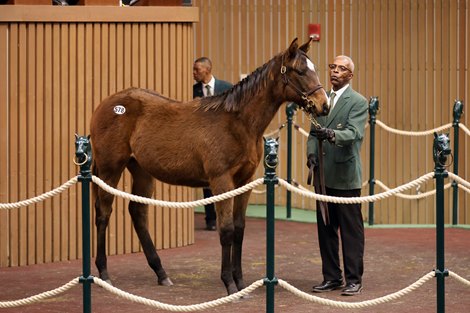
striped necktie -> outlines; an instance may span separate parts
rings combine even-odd
[[[211,86],[209,85],[207,85],[205,86],[206,90],[206,96],[211,96],[213,95],[211,90]]]
[[[330,95],[329,100],[330,98],[330,111],[329,111],[331,114],[331,110],[332,111],[335,104],[334,101],[336,94],[335,92],[331,92]]]

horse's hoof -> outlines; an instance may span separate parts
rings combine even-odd
[[[228,287],[227,285],[227,289],[228,295],[234,294],[234,293],[238,292],[238,290],[235,284],[234,283],[230,284]]]
[[[167,278],[158,281],[158,284],[164,286],[172,286],[173,284],[170,278],[167,277]]]
[[[243,290],[246,286],[243,280],[240,280],[236,283],[237,287],[238,291],[239,291]]]

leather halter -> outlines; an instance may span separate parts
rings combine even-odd
[[[284,56],[282,56],[282,63],[280,71],[282,76],[283,81],[286,85],[290,85],[301,97],[302,99],[305,103],[305,108],[304,110],[308,112],[314,105],[313,101],[308,98],[311,95],[323,87],[321,84],[319,84],[315,86],[309,91],[302,91],[300,88],[290,81],[286,74],[287,70],[287,68],[284,64]]]

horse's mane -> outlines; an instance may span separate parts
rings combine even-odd
[[[258,68],[249,75],[235,85],[230,89],[223,93],[215,96],[202,98],[200,102],[200,106],[196,109],[207,111],[212,110],[216,111],[219,110],[224,110],[228,112],[234,112],[239,111],[240,108],[252,98],[260,92],[260,90],[266,87],[272,70],[278,56],[276,56]]]

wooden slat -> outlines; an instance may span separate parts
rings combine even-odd
[[[27,105],[26,118],[27,120],[25,133],[27,137],[26,143],[27,147],[27,155],[32,155],[36,157],[26,157],[27,178],[26,191],[26,197],[29,198],[36,196],[36,173],[35,160],[37,156],[35,153],[35,148],[38,143],[34,140],[36,133],[36,122],[37,118],[36,113],[37,110],[35,89],[36,75],[36,66],[35,57],[36,49],[35,45],[36,29],[35,24],[28,24],[26,29],[27,41],[26,54],[27,52],[26,60],[27,74],[25,77],[27,81],[34,82],[25,91]],[[26,225],[27,237],[24,246],[25,246],[27,255],[26,264],[36,264],[36,254],[35,250],[36,246],[36,233],[35,229],[37,224],[36,217],[36,205],[30,205],[27,210],[27,220]]]
[[[8,130],[9,124],[8,109],[6,105],[2,105],[0,108],[0,146],[5,148],[0,149],[0,177],[5,178],[0,180],[0,203],[7,203],[10,199],[8,198],[9,192],[8,179],[4,179],[9,176],[9,160],[8,155],[9,151],[8,146]],[[7,265],[9,261],[9,240],[8,236],[9,230],[8,218],[9,212],[6,210],[0,210],[0,267],[3,267]],[[0,54],[0,78],[3,82],[9,80],[8,63],[8,59],[7,54]],[[0,24],[0,51],[8,51],[8,27],[4,24]],[[8,97],[8,89],[6,84],[0,84],[0,103],[7,103]]]
[[[26,52],[27,48],[27,28],[25,24],[19,24],[19,36],[18,45],[19,53],[18,102],[18,126],[18,164],[19,168],[18,181],[18,199],[27,199],[27,171],[23,170],[27,168],[27,128],[23,126],[27,124],[27,106],[28,102],[26,97],[27,93],[26,87],[27,77],[27,66],[26,62],[27,58]],[[19,211],[19,218],[17,231],[19,240],[18,244],[19,254],[19,265],[27,265],[27,217],[31,207],[26,207]]]

